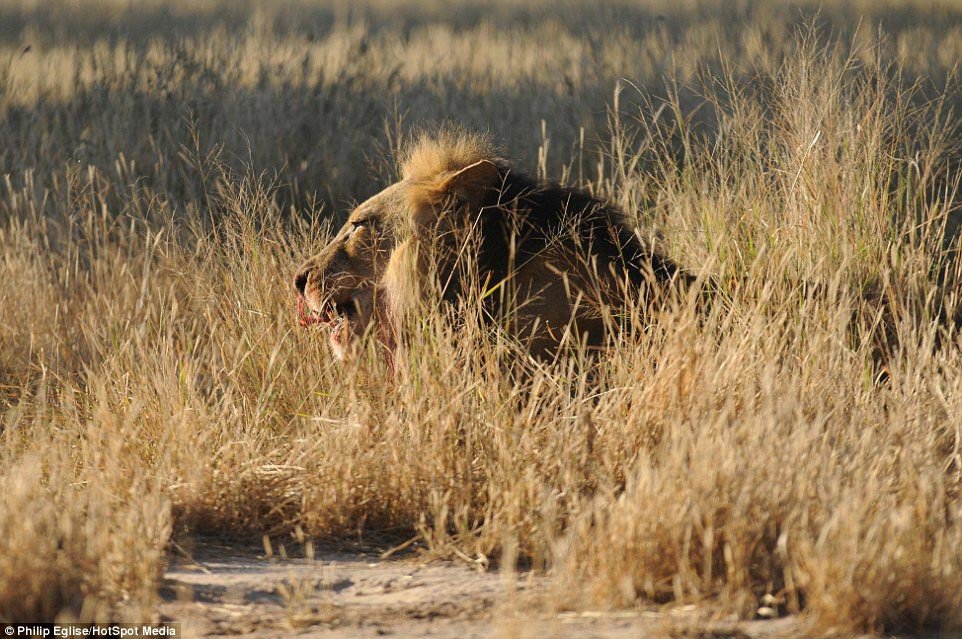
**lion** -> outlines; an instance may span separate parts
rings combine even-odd
[[[460,309],[474,299],[486,323],[503,329],[535,356],[555,356],[566,347],[602,349],[621,317],[650,312],[695,282],[695,278],[639,237],[620,208],[579,189],[533,179],[520,172],[496,152],[487,137],[463,132],[446,131],[421,137],[404,155],[400,181],[358,206],[328,246],[302,266],[295,277],[301,324],[327,324],[334,353],[342,359],[350,346],[375,324],[382,323],[382,341],[391,349],[403,341],[405,323],[424,309],[444,303]]]

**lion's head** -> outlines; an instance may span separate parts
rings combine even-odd
[[[380,283],[396,245],[419,234],[418,229],[430,228],[437,230],[438,211],[446,204],[446,195],[467,186],[465,167],[488,165],[493,155],[486,139],[450,130],[422,140],[408,149],[402,162],[402,179],[356,207],[350,214],[346,223],[326,247],[303,263],[294,277],[299,322],[303,326],[319,325],[328,328],[331,347],[338,359],[343,359],[350,346],[368,330],[383,304],[383,297],[388,293]],[[394,300],[403,297],[401,291],[394,291]]]

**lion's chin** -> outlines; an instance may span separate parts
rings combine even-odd
[[[350,346],[354,340],[352,328],[352,320],[345,316],[339,316],[328,325],[329,335],[329,345],[336,360],[343,361],[346,359]]]

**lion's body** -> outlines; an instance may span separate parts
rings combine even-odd
[[[377,227],[383,235],[368,264],[361,268],[352,263],[367,259],[358,252],[350,253],[349,221],[330,247],[304,267],[320,286],[327,282],[335,289],[346,279],[368,278],[362,289],[375,285],[378,294],[388,299],[394,332],[404,331],[403,322],[428,304],[477,302],[486,320],[509,331],[535,354],[553,353],[564,344],[603,345],[612,322],[625,308],[649,308],[679,281],[689,278],[669,259],[650,249],[630,227],[621,210],[577,189],[537,182],[512,169],[493,152],[482,137],[450,133],[422,139],[407,156],[401,181],[357,208],[351,219],[377,211]],[[332,255],[342,255],[342,263],[353,268],[348,274],[334,272]]]
[[[433,207],[454,219],[423,221],[407,240],[428,256],[414,269],[393,256],[387,270],[404,269],[400,278],[390,274],[382,281],[388,298],[393,303],[403,289],[401,304],[412,302],[410,284],[398,286],[395,282],[406,277],[437,277],[441,299],[454,303],[464,302],[466,296],[481,297],[484,315],[527,343],[529,350],[538,354],[552,353],[561,343],[581,343],[594,347],[603,344],[611,318],[636,302],[652,302],[680,276],[675,263],[648,249],[629,227],[621,211],[579,190],[535,181],[497,160],[493,164],[488,181],[471,185],[480,192],[476,201],[469,194],[459,203],[457,196],[441,202],[427,200],[416,204],[415,208]]]

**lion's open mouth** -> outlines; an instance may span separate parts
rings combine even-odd
[[[316,324],[320,324],[333,327],[341,324],[346,321],[350,322],[355,320],[358,315],[358,303],[354,295],[341,302],[336,302],[330,299],[325,302],[319,310],[312,307],[303,296],[299,295],[297,299],[296,313],[300,326],[306,327]]]
[[[352,341],[359,328],[359,322],[361,318],[361,310],[362,298],[356,293],[339,302],[329,297],[318,309],[313,307],[303,296],[299,296],[297,302],[297,313],[299,324],[305,328],[319,323],[327,329],[330,344],[337,359],[343,359],[348,346]]]

